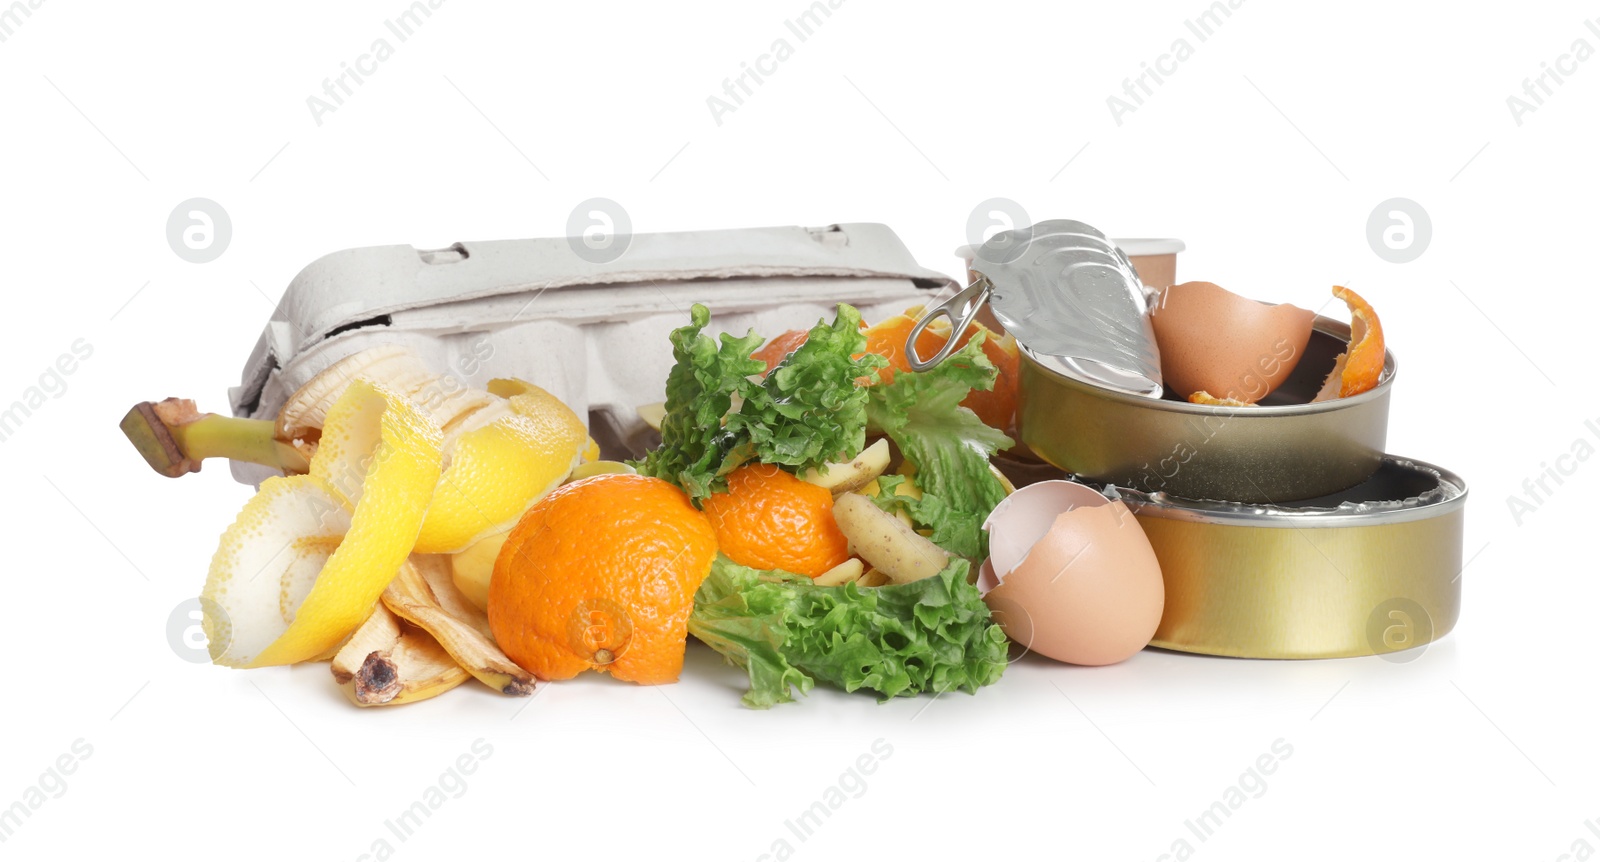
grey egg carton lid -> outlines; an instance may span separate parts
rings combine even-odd
[[[809,327],[842,302],[856,305],[870,321],[928,301],[934,293],[957,288],[955,278],[919,266],[893,231],[881,224],[856,223],[815,228],[775,227],[616,236],[606,248],[591,248],[580,237],[460,242],[446,249],[420,250],[406,244],[352,249],[329,254],[307,266],[289,286],[252,351],[230,400],[234,415],[270,419],[295,390],[338,359],[377,344],[406,343],[437,369],[478,387],[495,377],[524,378],[552,392],[589,421],[591,432],[612,455],[636,454],[646,434],[634,408],[663,399],[666,373],[672,362],[669,331],[688,322],[689,306],[698,301],[713,310],[710,330],[741,333],[751,328],[770,338],[788,329]],[[269,475],[263,468],[235,463],[234,477],[254,485]]]

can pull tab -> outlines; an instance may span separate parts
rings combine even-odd
[[[926,310],[909,332],[904,350],[909,365],[913,371],[920,372],[928,370],[938,365],[955,349],[959,340],[957,336],[970,326],[989,297],[993,285],[989,278],[977,272],[974,281],[945,302]],[[924,359],[918,354],[916,346],[921,334],[939,317],[946,317],[952,324],[952,335],[931,358]]]

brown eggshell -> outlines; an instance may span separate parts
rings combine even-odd
[[[1202,390],[1216,397],[1255,403],[1282,384],[1303,355],[1310,338],[1315,313],[1289,304],[1267,305],[1239,296],[1210,282],[1189,282],[1164,289],[1151,317],[1159,353],[1164,382],[1182,399]]]
[[[982,568],[980,586],[998,582],[984,597],[995,619],[1009,638],[1026,648],[1059,661],[1081,665],[1104,665],[1119,662],[1142,650],[1158,628],[1164,606],[1164,587],[1157,559],[1140,525],[1121,501],[1109,501],[1091,488],[1059,480],[1031,485],[1006,498],[984,525],[990,532],[991,555]]]

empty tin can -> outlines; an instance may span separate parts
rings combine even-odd
[[[1329,496],[1281,506],[1183,500],[1167,495],[1117,489],[1140,523],[1157,555],[1165,584],[1165,610],[1151,645],[1186,652],[1249,658],[1301,659],[1358,656],[1401,651],[1438,639],[1453,629],[1459,615],[1466,484],[1459,476],[1427,463],[1386,455],[1377,471],[1357,486]]]
[[[1305,352],[1289,379],[1259,404],[1243,407],[1192,404],[1169,393],[1160,400],[1121,392],[1063,373],[1022,348],[1018,427],[1021,442],[1040,458],[1087,481],[1188,498],[1263,503],[1300,500],[1340,491],[1360,484],[1379,468],[1384,450],[1390,394],[1398,365],[1390,351],[1378,386],[1356,396],[1310,403],[1351,336],[1349,324],[1319,315]]]

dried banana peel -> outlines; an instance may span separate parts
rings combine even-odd
[[[510,660],[493,641],[486,615],[470,603],[453,584],[450,563],[448,557],[433,555],[416,555],[405,563],[382,595],[383,604],[396,615],[428,632],[459,665],[490,688],[509,695],[526,696],[533,692],[536,681],[533,676]]]
[[[405,624],[380,603],[333,658],[331,668],[334,679],[352,702],[359,706],[397,705],[430,698],[464,683],[470,676],[433,637],[423,630]]]

